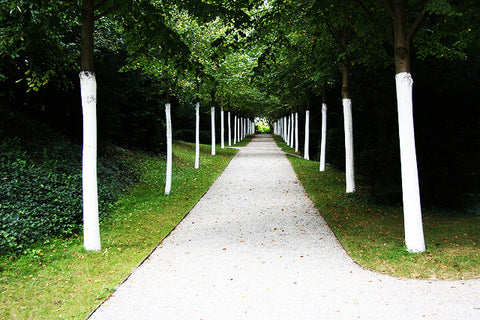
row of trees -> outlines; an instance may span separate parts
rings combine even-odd
[[[411,46],[416,38],[422,39],[416,43],[419,54],[426,56],[441,56],[449,59],[458,58],[463,59],[467,58],[464,50],[476,36],[472,36],[472,22],[479,17],[474,10],[475,3],[460,4],[443,1],[421,1],[391,0],[382,2],[357,0],[353,1],[299,1],[284,3],[276,2],[264,17],[263,29],[259,31],[268,34],[273,41],[264,54],[267,60],[261,73],[275,79],[276,87],[265,89],[277,94],[287,94],[282,101],[286,107],[283,112],[291,112],[291,116],[278,122],[287,142],[297,148],[298,143],[293,143],[293,138],[298,136],[298,120],[294,119],[299,104],[305,104],[308,118],[310,94],[317,93],[336,78],[332,65],[340,70],[341,95],[343,107],[345,150],[346,193],[355,192],[352,103],[350,92],[350,74],[353,66],[362,65],[373,68],[388,64],[388,55],[393,51],[395,72],[398,119],[405,228],[405,239],[408,251],[421,252],[425,250],[422,221],[413,118],[411,59]],[[292,100],[292,97],[300,97],[306,101]],[[315,61],[317,66],[313,65],[309,61]],[[305,136],[309,133],[306,125]],[[273,24],[277,29],[272,31]],[[324,114],[321,119],[327,120]]]
[[[354,120],[359,118],[359,111],[372,116],[366,123],[391,112],[381,108],[381,104],[396,99],[381,92],[391,84],[374,83],[369,76],[376,77],[395,67],[397,87],[398,115],[407,248],[415,252],[424,250],[418,177],[413,125],[411,57],[434,61],[452,61],[470,66],[478,35],[478,5],[475,1],[419,0],[386,0],[382,4],[374,0],[218,1],[160,1],[152,0],[124,1],[64,0],[53,4],[46,1],[24,1],[1,4],[0,81],[6,84],[2,94],[8,104],[34,109],[41,115],[55,115],[67,130],[79,115],[75,93],[79,85],[75,79],[75,70],[80,70],[80,89],[82,98],[84,145],[84,221],[97,233],[95,160],[96,154],[96,116],[99,116],[100,134],[121,142],[155,149],[166,145],[168,160],[171,154],[170,140],[175,137],[198,142],[204,132],[203,140],[211,142],[214,154],[217,134],[224,146],[224,111],[231,112],[232,117],[250,119],[260,115],[276,125],[276,133],[287,134],[288,122],[297,124],[290,130],[298,140],[300,130],[306,139],[288,142],[297,149],[303,143],[304,157],[320,159],[320,170],[325,170],[325,158],[346,170],[346,192],[355,192],[355,169],[366,174],[365,166],[353,162],[360,144],[363,154],[372,158],[372,148],[366,142],[372,128],[359,122],[355,127],[356,144],[354,149]],[[342,101],[343,122],[336,116],[340,113],[333,106],[327,131],[327,104],[335,106],[338,100]],[[341,124],[343,128],[344,151],[335,142]],[[99,250],[99,238],[95,239],[85,247]],[[198,121],[202,109],[203,117],[212,116],[211,124]],[[216,124],[215,107],[220,108],[220,125]],[[340,154],[344,155],[344,164],[337,162]],[[386,157],[378,152],[373,157],[380,159]],[[382,134],[393,131],[387,125]],[[97,99],[97,73],[100,79]],[[390,148],[377,147],[383,153]],[[94,69],[94,55],[99,63]],[[299,121],[299,113],[307,118]],[[175,130],[170,130],[170,119]],[[371,92],[372,83],[377,92]],[[164,116],[158,111],[165,108]]]

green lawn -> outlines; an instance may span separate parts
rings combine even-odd
[[[86,252],[82,246],[82,237],[77,235],[67,239],[55,239],[46,241],[29,250],[29,254],[18,256],[0,256],[0,319],[83,319],[111,294],[114,290],[129,274],[183,218],[201,197],[223,170],[237,151],[233,149],[220,149],[217,145],[216,156],[210,156],[211,149],[210,145],[202,145],[200,169],[193,169],[195,144],[176,142],[173,148],[173,172],[172,191],[170,196],[164,196],[165,162],[161,158],[138,152],[127,151],[126,156],[132,165],[139,167],[143,174],[142,182],[121,198],[101,225],[102,248],[101,252]]]
[[[319,210],[346,250],[355,261],[366,268],[383,273],[401,277],[416,278],[455,279],[468,279],[480,277],[480,217],[471,217],[446,215],[439,212],[424,210],[423,216],[425,239],[427,248],[426,252],[419,254],[408,253],[404,244],[403,214],[402,208],[379,205],[366,201],[361,182],[357,180],[357,192],[351,196],[345,193],[345,174],[328,167],[326,172],[319,172],[319,163],[305,160],[292,156],[288,156],[300,181]],[[284,144],[277,139],[279,145]]]

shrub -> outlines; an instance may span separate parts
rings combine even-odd
[[[18,138],[12,138],[0,133],[1,142],[0,151],[0,253],[11,251],[22,251],[35,242],[53,235],[68,235],[81,226],[82,220],[82,186],[81,163],[81,148],[64,137],[43,135],[44,139],[42,143],[29,141],[25,142]],[[116,201],[121,193],[138,180],[136,172],[128,166],[122,158],[123,149],[119,148],[110,147],[102,149],[98,164],[99,182],[98,186],[100,218],[102,218]]]

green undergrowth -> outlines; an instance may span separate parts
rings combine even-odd
[[[164,195],[165,163],[162,158],[144,153],[125,150],[124,159],[141,173],[141,182],[120,198],[101,222],[102,249],[98,252],[87,252],[82,248],[82,234],[74,233],[69,237],[52,238],[34,246],[26,253],[17,255],[5,255],[0,257],[0,319],[84,319],[103,301],[108,298],[113,291],[129,274],[183,218],[201,197],[223,170],[237,151],[233,149],[220,149],[217,145],[216,156],[210,156],[211,146],[201,145],[200,169],[193,169],[195,148],[194,144],[175,141],[173,149],[173,173],[172,190],[169,196]]]
[[[341,243],[352,258],[365,268],[398,277],[432,279],[471,279],[480,277],[480,220],[478,216],[445,215],[438,212],[425,210],[423,216],[425,238],[427,250],[423,253],[415,254],[407,252],[404,242],[403,217],[402,208],[380,205],[368,199],[367,192],[362,187],[362,181],[357,181],[357,192],[353,194],[345,194],[345,174],[328,167],[326,172],[319,172],[318,163],[289,156],[289,159],[299,179],[309,195]]]
[[[71,234],[77,231],[82,220],[82,198],[81,147],[75,144],[68,138],[41,127],[37,124],[31,125],[40,131],[39,135],[29,135],[24,133],[19,137],[8,136],[0,132],[0,255],[13,252],[17,253],[27,251],[34,243],[53,236]],[[112,146],[101,146],[97,164],[99,181],[98,187],[99,203],[99,212],[102,217],[116,201],[120,195],[138,181],[138,174],[124,163],[123,158],[123,149]]]

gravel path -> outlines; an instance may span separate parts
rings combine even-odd
[[[270,136],[258,136],[246,147],[242,148],[219,178],[189,214],[152,254],[118,289],[113,296],[91,315],[91,319],[223,319],[458,319],[480,319],[480,280],[460,281],[435,281],[399,279],[364,270],[350,259],[308,197],[295,175],[289,162]]]

